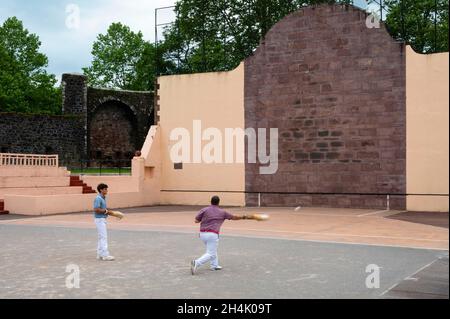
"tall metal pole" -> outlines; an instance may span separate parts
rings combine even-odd
[[[405,26],[404,19],[404,5],[403,0],[400,0],[400,2],[401,8],[400,6],[401,12],[401,17],[402,33],[402,40],[406,42]]]
[[[156,76],[158,76],[159,72],[158,52],[158,8],[156,8],[155,11],[155,68]]]
[[[176,6],[166,6],[168,7],[164,7],[156,8],[155,11],[155,58],[155,68],[156,76],[157,76],[161,73],[159,66],[159,58],[158,33],[158,27],[173,24],[171,23],[165,23],[159,24],[158,21],[158,12],[159,10],[176,8]]]
[[[202,63],[203,72],[206,72],[207,67],[206,66],[206,50],[205,39],[205,35],[206,29],[205,31],[206,17],[206,12],[205,3],[203,0],[201,9],[202,11],[202,18],[203,22],[202,35]]]
[[[384,20],[383,19],[383,11],[382,13],[383,9],[383,0],[380,0],[380,21]]]
[[[435,7],[434,24],[434,53],[438,52],[437,51],[437,0],[435,0]]]

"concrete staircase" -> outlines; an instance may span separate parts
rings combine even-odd
[[[9,213],[9,211],[6,211],[4,208],[4,201],[2,200],[0,200],[0,215],[10,214]]]
[[[92,187],[83,182],[83,181],[79,176],[73,175],[71,176],[70,177],[70,186],[73,187],[82,187],[82,193],[85,194],[89,194],[96,193],[96,191],[92,189]]]
[[[17,213],[11,206],[10,200],[15,201],[26,206],[21,207],[16,204],[21,210],[32,209],[40,199],[45,198],[59,199],[65,196],[72,196],[97,193],[93,189],[81,180],[79,176],[72,176],[66,167],[60,167],[58,155],[17,154],[16,154],[0,153],[0,214]]]

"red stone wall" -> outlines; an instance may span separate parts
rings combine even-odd
[[[245,61],[245,114],[246,128],[279,128],[279,168],[275,175],[260,175],[259,164],[246,164],[246,192],[277,192],[375,194],[405,194],[406,188],[405,46],[391,39],[383,24],[379,29],[366,28],[366,13],[352,6],[324,5],[305,8],[288,16],[274,26],[256,52]],[[382,208],[386,207],[386,196],[320,195],[302,195],[263,194],[261,198],[263,206],[293,205]],[[405,208],[405,198],[395,195],[391,200],[391,208]],[[257,205],[257,194],[247,194],[247,205]]]
[[[119,161],[125,163],[121,165],[130,165],[131,159],[138,148],[137,143],[137,120],[131,111],[124,105],[114,102],[108,102],[98,107],[93,116],[92,115],[89,135],[92,164],[95,164],[95,160],[99,160],[103,161],[103,166],[109,164],[105,161],[111,160],[110,166],[119,165]]]

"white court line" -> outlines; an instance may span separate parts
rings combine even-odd
[[[283,237],[263,236],[254,235],[232,234],[221,234],[221,236],[226,237],[248,238],[253,239],[266,239],[288,241],[310,242],[314,243],[329,244],[339,244],[346,245],[365,246],[376,247],[399,248],[411,249],[426,250],[447,251],[449,250],[445,248],[433,247],[428,247],[408,246],[400,245],[378,244],[367,243],[353,242],[337,241],[327,240],[319,240],[296,238],[287,238]],[[147,232],[151,232],[162,233],[162,232],[178,234],[186,234],[193,235],[193,232],[189,231],[175,230],[165,230],[167,231],[156,229],[135,229],[131,230],[127,229],[112,229],[118,231],[126,231]],[[51,227],[60,228],[67,228],[67,226],[58,225],[54,225]],[[32,225],[22,225],[25,226],[34,226]],[[35,226],[40,227],[40,224]]]
[[[13,219],[15,220],[8,220],[0,221],[0,225],[3,224],[7,224],[16,223],[22,221],[22,222],[26,220],[22,219],[22,220],[17,219]]]
[[[283,237],[263,236],[254,235],[236,234],[221,234],[221,236],[228,237],[248,238],[257,239],[267,239],[278,240],[293,241],[310,242],[317,243],[340,244],[347,245],[368,246],[377,247],[400,248],[412,249],[427,250],[448,251],[448,248],[432,247],[404,246],[404,245],[375,244],[371,243],[349,242],[342,241],[324,240],[319,240],[299,238],[287,238]],[[114,228],[110,228],[111,230],[122,231],[137,231],[160,232],[177,233],[188,234],[192,235],[194,233],[190,231],[174,230],[146,229],[136,229]],[[162,226],[180,228],[192,228],[196,231],[198,226],[163,225],[141,224],[126,224],[132,226],[140,226],[138,225],[160,227]],[[22,226],[45,226],[59,228],[67,228],[67,226],[59,225],[53,225],[45,224],[41,225],[37,224],[25,224]],[[89,222],[76,222],[79,224],[87,224],[92,226],[91,229],[96,227]],[[319,233],[312,233],[315,234],[321,234]],[[240,230],[246,230],[245,228]]]
[[[95,228],[95,222],[74,221],[44,220],[15,220],[13,221],[8,221],[9,224],[15,222],[19,225],[27,225],[32,226],[34,225],[39,226],[41,225],[51,227],[55,227],[59,226],[64,227],[68,227],[60,224],[69,225],[74,225],[72,226],[81,225],[89,225],[94,226],[91,228]],[[142,223],[136,224],[129,223],[127,224],[122,224],[124,226],[139,226],[162,227],[175,227],[188,228],[192,228],[196,229],[199,226],[183,225],[170,225],[164,224],[166,225],[156,224],[146,224]],[[120,225],[120,224],[108,222],[108,226],[116,225]],[[0,224],[5,223],[6,225],[6,222],[0,222]]]
[[[314,210],[310,210],[311,207],[305,207],[298,211],[294,211],[285,207],[270,207],[271,210],[275,210],[279,208],[281,210],[278,212],[270,211],[266,213],[275,214],[281,213],[296,216],[320,216],[343,217],[358,217],[375,214],[388,211],[382,211],[370,212],[358,215],[354,214],[330,213],[326,213],[314,212]],[[127,215],[128,214],[138,215],[143,214],[159,215],[164,214],[164,215],[171,214],[192,215],[196,215],[198,211],[163,212],[159,211],[139,211],[139,208],[125,208],[121,210]],[[78,212],[74,213],[64,213],[44,215],[27,216],[31,218],[26,218],[27,215],[18,215],[26,217],[22,219],[6,220],[0,220],[0,224],[5,223],[14,222],[18,220],[24,220],[42,218],[58,216],[83,215],[89,214],[91,212]],[[240,214],[250,214],[249,210],[244,210],[241,208],[232,208],[225,208],[230,212]],[[388,210],[394,213],[407,212],[404,211]],[[255,208],[257,209],[250,209],[253,211],[257,211],[261,208],[267,208],[265,207]],[[363,210],[361,209],[348,209],[351,210]],[[342,211],[346,211],[346,209],[338,209]]]
[[[389,288],[386,290],[381,294],[379,295],[382,296],[386,294],[386,293],[393,289],[405,280],[409,280],[415,275],[421,271],[427,268],[433,264],[437,261],[441,259],[439,258],[437,258],[437,259],[426,265],[422,267],[416,271],[412,274],[406,277],[401,281],[393,285]]]
[[[351,214],[353,215],[347,214],[338,214],[320,213],[304,213],[300,211],[298,212],[292,213],[292,215],[310,216],[323,216],[340,217],[359,217],[359,215],[357,215]]]
[[[323,216],[327,216],[348,217],[363,217],[375,215],[387,212],[391,212],[393,215],[396,214],[404,212],[407,212],[405,211],[386,210],[382,210],[384,211],[378,211],[366,213],[358,215],[353,215],[355,214],[350,215],[348,214],[344,215],[338,214],[325,214],[307,213],[303,215]]]
[[[254,231],[259,232],[280,233],[292,234],[313,235],[333,236],[344,237],[371,238],[395,239],[406,240],[420,241],[437,242],[448,242],[448,239],[444,240],[434,239],[430,239],[405,237],[389,236],[367,235],[346,234],[332,233],[310,232],[286,231],[281,230],[263,229],[241,228],[226,227],[224,230],[243,231]],[[137,226],[162,227],[185,228],[191,228],[196,229],[199,227],[194,225],[174,225],[148,224],[141,223],[137,224],[123,224],[123,226],[128,226],[132,227]],[[71,225],[82,224],[95,225],[90,222],[78,222],[60,221],[56,221],[55,224],[50,224],[45,221],[40,221],[34,220],[34,225],[40,225],[38,224],[51,227],[56,225],[56,223],[63,224],[67,224]],[[120,224],[108,224],[111,225],[116,225],[120,226]],[[32,223],[27,223],[27,225],[33,225]]]
[[[385,247],[392,248],[400,248],[413,249],[426,250],[449,251],[445,248],[433,247],[428,247],[408,246],[400,245],[378,244],[367,243],[353,242],[338,241],[326,240],[319,240],[307,239],[291,238],[277,237],[267,236],[245,235],[229,234],[223,235],[227,237],[251,238],[271,239],[276,240],[296,241],[318,243],[337,244],[353,245],[360,246]]]
[[[61,221],[57,221],[39,220],[30,220],[26,219],[28,220],[16,220],[0,221],[0,225],[3,224],[11,224],[16,223],[20,226],[21,225],[46,225],[51,227],[52,226],[57,226],[57,223],[76,224],[90,224],[95,225],[94,223],[88,222],[76,221],[78,222]],[[56,224],[52,224],[53,221]]]
[[[357,215],[357,217],[362,217],[374,215],[382,213],[388,212],[391,210],[381,210],[379,211],[371,212],[363,214]]]
[[[311,235],[339,236],[342,237],[351,237],[374,238],[396,239],[413,240],[420,241],[443,242],[448,242],[448,240],[421,239],[407,237],[385,236],[366,235],[346,234],[332,233],[310,232],[285,231],[278,230],[262,229],[251,229],[247,228],[243,229],[237,228],[228,228],[228,227],[224,229],[235,230],[260,231],[282,233],[304,234]]]

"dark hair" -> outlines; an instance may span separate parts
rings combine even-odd
[[[101,190],[109,188],[107,187],[109,186],[103,183],[102,183],[98,185],[97,188],[97,189],[100,194]]]
[[[220,201],[220,198],[217,196],[213,196],[211,200],[211,204],[216,206],[219,205]]]

